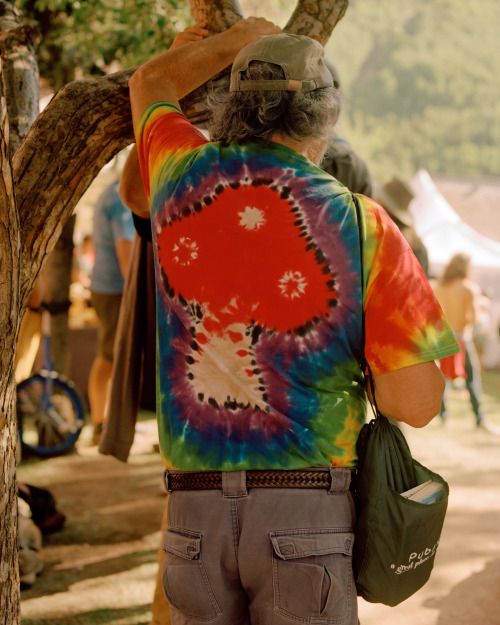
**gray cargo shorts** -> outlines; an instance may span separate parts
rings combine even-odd
[[[183,625],[205,623],[211,625],[279,625],[306,624],[357,625],[357,599],[352,567],[353,528],[355,521],[354,504],[349,490],[351,470],[343,468],[330,468],[332,483],[330,489],[276,488],[247,488],[245,471],[222,473],[222,487],[217,490],[175,490],[171,493],[168,508],[168,528],[165,533],[163,547],[165,554],[162,572],[163,589],[171,607],[172,625]],[[171,474],[182,473],[177,471],[166,471]]]

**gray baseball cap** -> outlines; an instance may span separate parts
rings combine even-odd
[[[306,36],[283,33],[260,36],[241,50],[236,57],[232,66],[230,88],[230,92],[243,91],[263,91],[276,90],[299,91],[311,91],[316,89],[334,86],[332,76],[324,62],[324,50],[320,43]],[[241,74],[247,70],[251,61],[261,61],[281,66],[285,76],[285,80],[262,80],[258,81],[242,79]]]

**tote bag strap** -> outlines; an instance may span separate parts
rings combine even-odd
[[[362,327],[362,335],[363,355],[360,365],[366,380],[367,376],[372,398],[372,402],[370,404],[375,415],[378,416],[379,412],[375,397],[375,389],[373,377],[370,366],[366,359],[365,352],[366,333],[365,322],[365,311],[364,307],[365,296],[364,266],[363,263],[363,229],[362,225],[361,212],[358,199],[354,193],[351,193],[356,212],[359,239],[360,261],[361,293]]]

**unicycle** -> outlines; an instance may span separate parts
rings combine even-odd
[[[62,455],[72,451],[85,423],[85,402],[79,390],[71,380],[55,371],[50,356],[51,313],[47,304],[40,305],[42,317],[41,321],[42,337],[42,367],[38,372],[23,380],[17,386],[17,413],[19,438],[23,452],[40,457],[52,457]]]

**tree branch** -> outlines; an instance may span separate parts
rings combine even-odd
[[[33,278],[33,270],[38,270],[60,235],[64,224],[73,211],[78,201],[100,170],[121,150],[134,141],[128,89],[128,80],[135,70],[134,68],[92,80],[73,81],[61,89],[35,121],[16,152],[12,162],[20,225],[22,262],[21,289]],[[183,100],[183,111],[194,124],[201,124],[207,117],[206,90],[197,90]]]
[[[297,5],[291,17],[283,30],[289,33],[305,35],[315,39],[324,46],[329,39],[335,26],[343,18],[348,6],[348,0],[298,0]]]
[[[2,69],[0,64],[0,207],[0,286],[2,293],[2,310],[0,316],[0,345],[2,354],[12,353],[18,330],[19,288],[19,265],[20,245],[18,213],[16,209],[12,171],[9,153],[9,122],[6,103],[4,78]]]
[[[205,0],[190,0],[191,12],[196,23],[205,22],[209,31],[213,34],[224,31],[230,27],[237,21],[244,16],[237,0],[216,0],[209,2]]]
[[[128,80],[135,69],[131,69],[94,80],[75,81],[62,88],[34,123],[13,158],[13,170],[22,239],[21,248],[23,257],[21,283],[23,287],[33,267],[39,267],[61,233],[62,228],[78,201],[102,167],[118,152],[133,141],[128,89]],[[331,0],[325,1],[300,0],[286,28],[290,31],[311,35],[326,41],[333,28],[346,11],[348,0]],[[215,30],[223,30],[242,16],[237,2],[220,0],[210,3],[199,0],[190,0],[195,20],[206,19]],[[192,123],[202,125],[207,121],[208,113],[205,100],[208,89],[228,86],[229,70],[225,70],[211,81],[187,96],[181,103],[183,110]]]
[[[133,141],[133,135],[128,90],[128,80],[134,69],[93,80],[75,81],[62,88],[35,121],[13,158],[13,170],[22,239],[21,244],[23,260],[21,282],[22,286],[29,278],[33,267],[39,268],[57,240],[65,223],[78,201],[100,170],[117,153]]]

